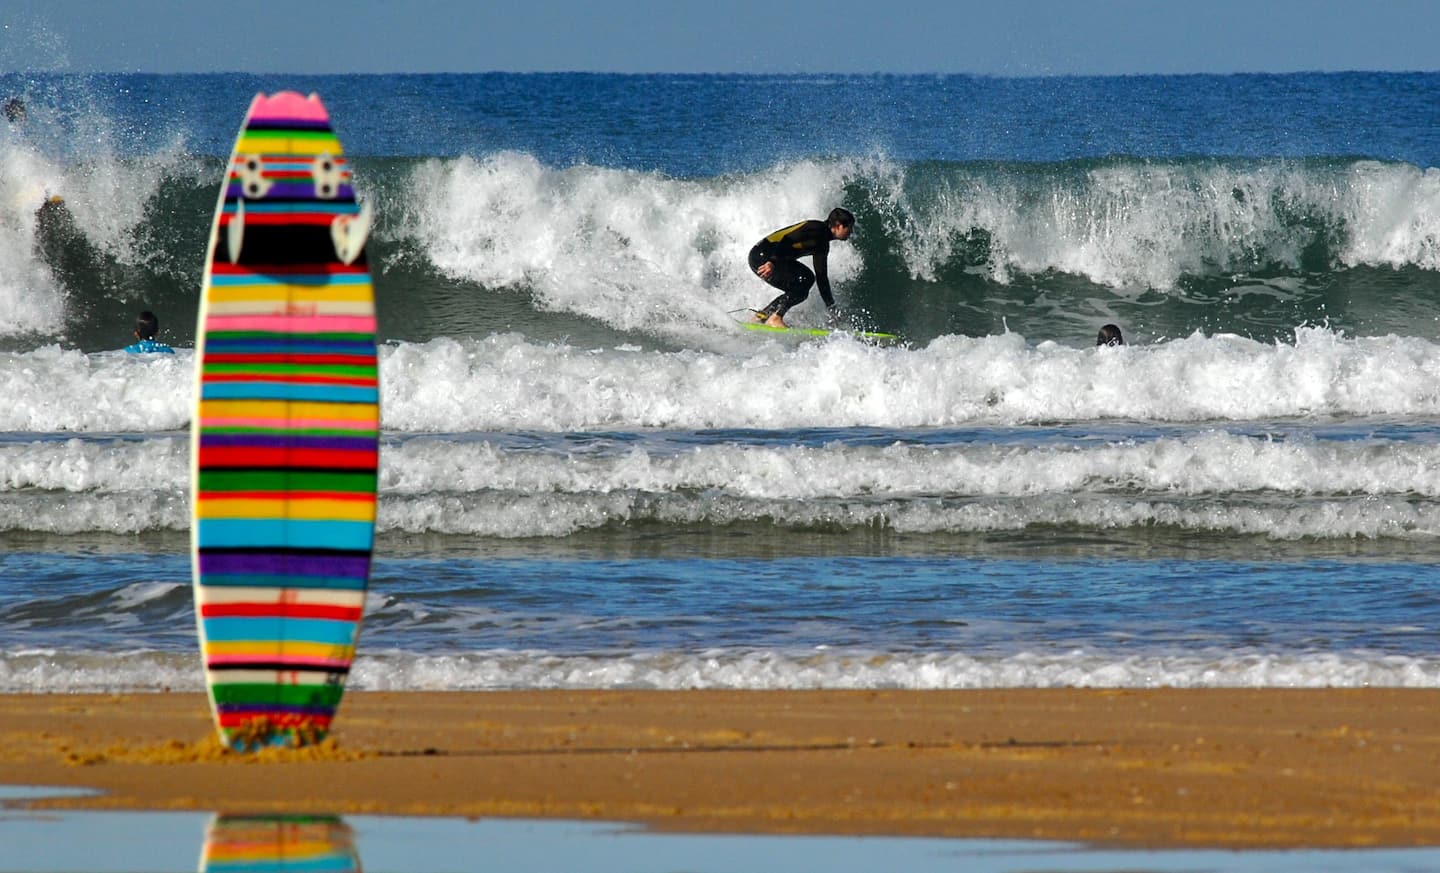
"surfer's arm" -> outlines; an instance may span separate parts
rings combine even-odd
[[[814,272],[816,279],[816,285],[821,297],[827,308],[833,309],[835,305],[828,278],[827,261],[827,254],[823,251],[816,251],[813,257]]]

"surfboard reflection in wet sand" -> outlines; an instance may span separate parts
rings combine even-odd
[[[362,870],[351,828],[338,816],[249,816],[220,814],[213,819],[207,829],[199,869],[203,873],[342,873]]]

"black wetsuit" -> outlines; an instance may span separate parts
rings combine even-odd
[[[807,299],[812,284],[817,284],[821,296],[827,307],[834,307],[827,271],[827,257],[832,236],[828,224],[819,220],[808,220],[773,232],[758,242],[749,253],[749,265],[753,272],[766,262],[772,263],[772,272],[766,282],[784,292],[756,315],[763,320],[773,314],[783,317],[788,310]],[[804,256],[813,256],[814,272],[796,259]]]

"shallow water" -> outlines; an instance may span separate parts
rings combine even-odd
[[[875,873],[898,870],[920,873],[961,870],[971,873],[1032,873],[1037,870],[1100,873],[1127,871],[1318,873],[1325,871],[1404,873],[1440,868],[1440,849],[1246,851],[1097,849],[1077,844],[1006,840],[951,840],[926,838],[690,835],[657,834],[618,824],[528,820],[303,816],[250,818],[190,813],[155,813],[26,811],[0,808],[0,873],[100,873],[217,871],[271,873],[282,870],[369,871],[373,873],[436,873],[501,870],[511,873],[762,873]]]

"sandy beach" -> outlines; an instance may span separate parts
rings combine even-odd
[[[48,807],[565,818],[634,821],[662,830],[1041,838],[1136,846],[1313,847],[1440,845],[1440,690],[1032,690],[938,692],[880,691],[553,691],[414,693],[355,692],[347,697],[332,739],[318,748],[240,756],[223,751],[211,735],[207,702],[200,694],[0,695],[0,783],[94,787],[100,795],[36,802]]]

